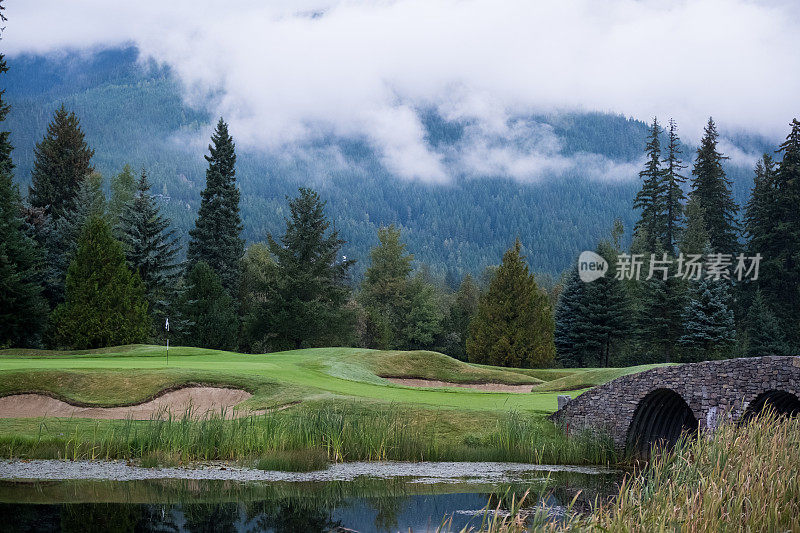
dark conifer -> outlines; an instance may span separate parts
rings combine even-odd
[[[677,127],[674,119],[669,119],[669,127],[667,156],[663,161],[664,165],[663,174],[663,183],[662,188],[665,195],[665,211],[666,225],[664,229],[663,246],[668,253],[674,254],[676,245],[679,241],[682,229],[683,213],[683,202],[685,198],[682,187],[687,179],[680,172],[686,167],[681,160],[680,141],[677,134]]]
[[[137,183],[134,198],[123,207],[120,217],[117,233],[123,246],[129,267],[138,273],[144,285],[151,314],[156,321],[161,320],[167,307],[167,298],[174,287],[178,266],[176,260],[179,249],[179,243],[174,230],[170,226],[170,220],[162,215],[156,199],[151,196],[147,173],[143,170]]]
[[[738,205],[734,202],[731,190],[731,181],[726,175],[721,162],[726,159],[717,149],[718,135],[713,119],[709,118],[701,143],[698,149],[693,169],[692,190],[688,195],[702,207],[711,247],[713,251],[721,253],[735,253],[738,249],[738,226],[737,218]]]
[[[0,347],[17,347],[34,346],[39,343],[42,327],[46,319],[47,309],[42,293],[41,277],[42,255],[35,241],[26,234],[26,226],[22,217],[22,205],[18,187],[13,181],[13,163],[11,157],[12,147],[10,143],[8,131],[0,131]],[[0,90],[0,122],[4,121],[9,111],[9,106],[3,100],[5,90]],[[4,74],[8,70],[3,53],[0,56],[0,74]]]
[[[219,276],[206,262],[200,261],[191,268],[186,277],[176,305],[177,319],[174,329],[176,342],[184,345],[215,349],[232,350],[236,348],[239,325],[234,301],[222,285]]]
[[[55,218],[62,216],[68,211],[75,209],[75,196],[81,184],[94,170],[90,162],[95,152],[88,147],[78,117],[72,112],[68,112],[62,103],[47,128],[47,133],[41,142],[36,145],[34,167],[32,171],[32,184],[29,190],[28,201],[34,207],[44,208],[48,214]]]
[[[756,291],[754,298],[747,315],[747,346],[746,355],[750,357],[773,356],[782,356],[790,354],[790,350],[785,340],[783,329],[769,307],[761,291]]]
[[[66,301],[55,310],[53,317],[57,342],[61,345],[77,349],[84,349],[142,342],[147,336],[149,324],[144,288],[138,275],[130,271],[126,265],[122,245],[113,238],[110,228],[101,216],[92,216],[83,227],[75,255],[68,269],[66,283]]]
[[[206,188],[201,192],[202,199],[195,226],[190,232],[190,239],[187,252],[187,262],[190,267],[199,261],[205,261],[219,276],[226,290],[235,293],[238,288],[240,261],[244,252],[244,242],[241,237],[242,227],[239,204],[240,194],[235,181],[235,146],[226,124],[221,118],[212,137],[212,143],[209,147],[210,155],[204,156],[209,165],[206,174]]]
[[[648,251],[654,251],[657,247],[656,243],[660,243],[664,234],[666,206],[666,197],[664,187],[663,170],[661,166],[661,148],[660,137],[662,130],[656,118],[654,118],[646,147],[647,161],[644,169],[638,174],[642,180],[642,186],[636,196],[633,207],[640,210],[640,217],[635,227],[635,233],[646,241],[642,243]]]
[[[554,316],[555,322],[554,339],[556,350],[556,359],[564,367],[586,367],[587,352],[585,334],[588,319],[584,312],[585,291],[587,284],[581,281],[576,264],[567,273],[562,291],[556,304]]]
[[[505,253],[502,262],[490,284],[488,290],[480,299],[476,315],[471,324],[467,345],[467,354],[471,362],[512,367],[539,367],[551,364],[555,355],[553,315],[547,294],[540,290],[521,253],[521,244],[518,239],[514,246]]]

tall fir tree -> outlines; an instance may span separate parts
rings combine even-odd
[[[640,216],[634,230],[644,241],[643,243],[647,250],[653,251],[661,241],[664,233],[666,210],[666,196],[664,188],[664,171],[661,165],[661,145],[660,136],[663,130],[654,117],[646,147],[647,159],[643,170],[638,173],[642,181],[642,186],[635,197],[634,208],[640,210]]]
[[[42,254],[35,241],[27,235],[22,213],[22,205],[18,187],[13,180],[12,147],[9,140],[10,132],[0,130],[0,347],[26,347],[39,345],[41,332],[47,316],[47,307],[42,296]],[[5,122],[10,107],[3,99],[5,89],[0,91],[0,123]],[[8,71],[4,55],[0,53],[0,76]]]
[[[790,354],[790,350],[785,340],[783,329],[769,307],[761,291],[757,290],[748,311],[746,328],[747,340],[746,355],[750,357],[773,356],[782,356]]]
[[[226,290],[235,293],[238,288],[240,261],[244,253],[244,242],[241,237],[242,227],[239,204],[240,194],[235,181],[235,166],[236,158],[234,141],[229,134],[227,124],[220,118],[212,138],[212,143],[209,147],[210,155],[204,156],[209,165],[206,174],[206,186],[201,195],[201,204],[194,227],[190,232],[190,237],[187,253],[187,263],[189,267],[200,261],[205,261],[219,276]]]
[[[705,253],[706,249],[709,245],[709,239],[708,232],[705,225],[705,216],[702,207],[694,200],[690,200],[687,204],[685,209],[686,217],[686,227],[681,238],[678,250],[686,256],[690,254],[696,255]]]
[[[344,243],[336,230],[329,231],[331,224],[324,214],[325,204],[316,192],[301,187],[299,196],[289,202],[291,216],[286,221],[286,231],[279,241],[268,235],[270,251],[276,261],[276,282],[250,323],[251,330],[262,331],[262,343],[276,349],[309,347],[342,343],[342,339],[352,333],[355,316],[344,307],[349,298],[348,273],[354,261],[341,257],[341,248]]]
[[[736,330],[733,311],[730,306],[729,283],[725,280],[705,277],[690,284],[688,303],[683,314],[684,333],[678,341],[685,353],[683,360],[698,361],[723,358],[730,355],[736,340]]]
[[[700,146],[697,151],[693,170],[692,189],[688,195],[702,207],[712,251],[722,253],[735,253],[738,249],[738,237],[739,229],[737,219],[738,206],[733,199],[730,180],[726,175],[721,162],[727,158],[718,151],[718,133],[713,119],[709,118]]]
[[[126,205],[132,201],[137,191],[137,180],[133,170],[129,164],[125,164],[122,171],[112,177],[110,184],[110,196],[108,204],[108,213],[112,226],[116,226],[123,211]]]
[[[28,202],[34,207],[44,208],[48,214],[55,218],[61,217],[65,213],[75,208],[75,196],[81,184],[94,170],[91,162],[94,152],[87,144],[77,116],[62,104],[47,127],[47,132],[43,140],[36,145],[34,153],[35,157],[32,173],[32,183],[29,189]]]
[[[466,360],[466,341],[469,330],[469,324],[476,312],[480,294],[480,290],[470,274],[466,274],[462,280],[444,319],[441,346],[441,351],[459,360]]]
[[[471,362],[512,367],[540,367],[552,364],[555,354],[553,317],[547,294],[540,290],[521,253],[521,243],[517,240],[514,246],[504,253],[503,260],[485,294],[481,296],[476,315],[471,324],[467,345],[467,354]]]
[[[775,164],[773,158],[766,152],[756,164],[754,172],[754,182],[749,199],[746,205],[744,220],[744,227],[748,252],[752,254],[767,251],[765,239],[772,231],[775,219],[778,214],[775,210],[776,196],[776,187]]]
[[[378,233],[379,244],[370,251],[371,264],[366,271],[359,295],[359,301],[364,308],[371,325],[368,331],[374,331],[374,347],[383,349],[398,348],[404,343],[400,332],[404,325],[408,304],[408,285],[412,270],[413,255],[406,252],[406,245],[401,240],[401,231],[392,224],[391,226],[379,228]]]
[[[187,273],[176,303],[177,319],[175,329],[175,341],[180,344],[205,348],[228,350],[236,349],[239,324],[234,301],[224,288],[217,273],[204,261],[198,261]]]
[[[635,331],[639,347],[650,354],[649,361],[642,360],[639,362],[673,362],[677,358],[675,349],[678,339],[684,334],[683,321],[683,313],[686,303],[686,291],[685,282],[676,276],[674,268],[670,267],[665,280],[661,272],[655,271],[653,276],[643,281],[639,290]],[[659,261],[663,260],[663,253],[656,253],[655,257]],[[668,256],[666,260],[675,266],[675,259]]]
[[[173,291],[177,275],[178,264],[176,259],[180,249],[179,241],[169,219],[162,214],[156,199],[151,194],[146,172],[142,170],[141,175],[137,183],[135,195],[123,208],[116,231],[123,246],[129,268],[138,273],[144,285],[151,315],[158,323],[164,318],[168,305],[168,298]]]
[[[85,349],[142,342],[147,336],[149,323],[144,288],[138,275],[128,270],[121,244],[113,238],[110,227],[103,218],[95,215],[88,220],[82,230],[75,255],[69,267],[66,282],[66,300],[53,313],[58,345],[79,349]]]
[[[59,217],[52,222],[50,230],[47,234],[45,244],[47,264],[45,268],[44,293],[53,309],[63,302],[65,297],[65,286],[68,268],[73,259],[83,227],[92,215],[105,219],[107,215],[105,196],[102,189],[102,176],[94,172],[79,185],[74,204]]]
[[[666,225],[664,229],[663,244],[665,250],[674,255],[676,246],[680,239],[682,228],[684,206],[683,202],[685,198],[682,187],[687,179],[680,173],[686,167],[681,160],[680,141],[677,134],[677,127],[674,119],[669,120],[667,155],[663,161],[664,166],[663,173],[663,183],[662,187],[665,197],[665,211]]]
[[[767,222],[772,224],[761,243],[763,249],[755,250],[762,254],[764,270],[759,280],[759,285],[768,301],[773,306],[778,317],[787,332],[787,340],[795,350],[800,349],[800,208],[800,128],[800,121],[794,119],[791,124],[792,129],[786,139],[780,146],[778,152],[783,156],[775,173],[774,200],[772,211],[773,215]]]
[[[630,307],[627,294],[621,281],[615,276],[619,251],[611,242],[603,241],[598,246],[596,252],[603,257],[609,265],[609,273],[590,283],[584,288],[577,319],[579,323],[575,326],[581,335],[584,349],[593,351],[597,356],[598,365],[609,367],[611,351],[619,341],[626,337],[630,326]]]
[[[554,339],[556,350],[556,359],[563,367],[584,367],[589,356],[585,336],[585,328],[587,324],[587,318],[584,312],[585,290],[588,285],[580,279],[577,264],[568,269],[561,293],[555,308],[554,318],[555,322]]]

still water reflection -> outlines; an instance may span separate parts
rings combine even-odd
[[[530,505],[546,505],[556,521],[566,505],[580,492],[578,505],[588,506],[598,496],[603,497],[615,492],[620,477],[618,473],[591,474],[570,472],[531,472],[526,480],[517,479],[512,484],[475,482],[468,478],[433,481],[409,476],[377,479],[363,476],[347,481],[290,481],[266,482],[219,480],[153,479],[128,481],[74,480],[0,480],[0,531],[143,531],[174,532],[188,531],[253,532],[263,531],[280,532],[356,531],[362,532],[435,531],[446,517],[452,517],[452,530],[481,525],[485,507],[508,509],[512,496],[531,490]]]

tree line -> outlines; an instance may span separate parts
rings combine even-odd
[[[325,211],[325,202],[316,191],[303,187],[289,200],[284,233],[245,246],[236,178],[236,145],[223,119],[217,123],[208,148],[205,187],[183,262],[177,232],[165,215],[144,169],[137,176],[128,165],[111,178],[108,198],[104,192],[103,178],[92,166],[93,150],[88,146],[78,117],[62,105],[54,114],[43,139],[37,144],[31,184],[24,202],[13,179],[8,131],[0,134],[0,188],[3,241],[0,258],[4,299],[0,346],[84,349],[163,340],[168,317],[172,343],[211,348],[258,352],[335,345],[351,345],[388,349],[433,349],[473,361],[516,366],[546,366],[554,361],[552,307],[549,295],[538,286],[523,257],[519,240],[506,252],[501,265],[477,281],[466,275],[455,290],[433,277],[424,265],[416,270],[398,227],[381,227],[362,283],[355,287],[350,271],[355,262],[342,254],[343,241]],[[9,106],[2,104],[0,119],[4,119]]]
[[[641,186],[633,204],[639,215],[629,250],[620,247],[621,224],[616,225],[610,237],[598,244],[596,251],[608,263],[610,273],[594,282],[581,282],[578,263],[564,274],[555,313],[555,341],[560,365],[575,366],[697,361],[737,356],[761,356],[794,354],[800,346],[800,254],[800,121],[792,120],[790,133],[775,152],[781,161],[766,152],[755,166],[754,182],[749,200],[742,210],[735,202],[722,164],[726,157],[719,151],[717,126],[710,117],[693,161],[690,179],[686,174],[675,122],[670,120],[665,132],[654,118],[645,148],[646,162],[640,174]],[[721,269],[702,264],[699,275],[688,277],[681,274],[689,257],[710,259],[736,270],[738,257],[751,259],[759,255],[757,280],[753,269],[749,277],[720,275]],[[638,280],[615,275],[634,254],[642,259],[642,277]],[[649,275],[658,265],[659,275]]]

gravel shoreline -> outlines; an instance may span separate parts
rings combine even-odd
[[[358,462],[334,464],[324,470],[299,473],[295,472],[267,471],[221,463],[205,463],[185,467],[149,468],[133,465],[123,461],[0,460],[0,480],[103,480],[126,481],[162,479],[253,481],[279,482],[348,481],[361,477],[385,479],[396,478],[413,478],[410,482],[423,483],[473,482],[500,483],[528,481],[533,476],[543,477],[549,473],[568,472],[583,474],[613,474],[621,471],[602,467],[589,467],[562,465],[538,465],[517,463],[465,462]]]

